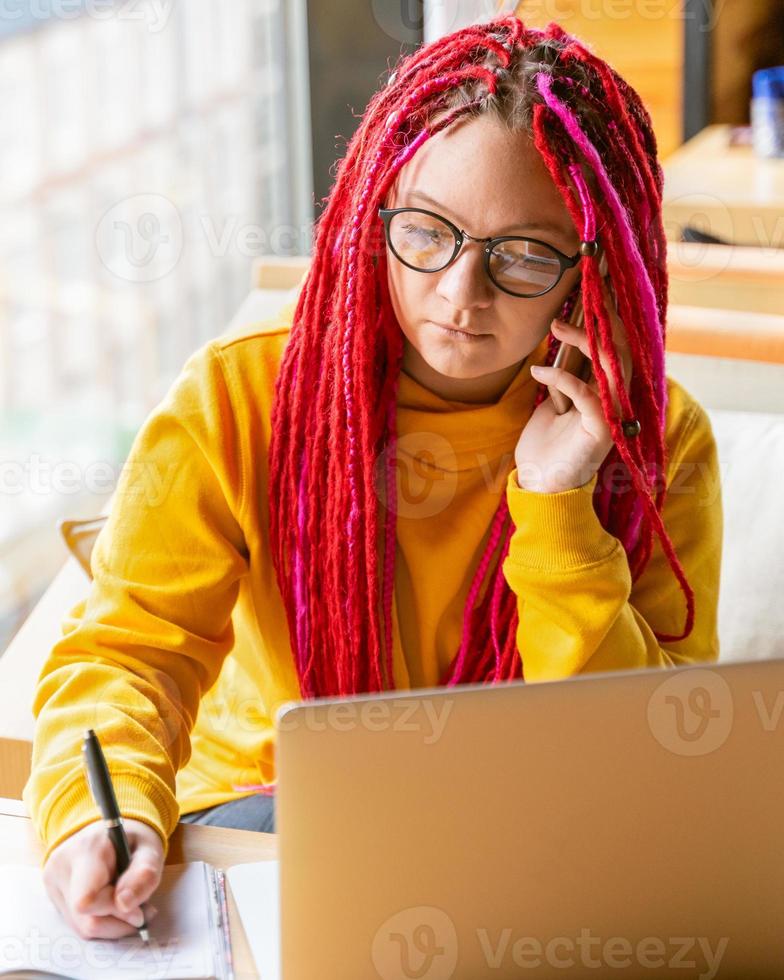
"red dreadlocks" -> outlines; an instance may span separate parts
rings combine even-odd
[[[513,14],[466,28],[403,57],[384,88],[374,95],[339,167],[333,187],[317,224],[313,260],[299,298],[276,386],[270,453],[270,535],[274,565],[287,613],[292,646],[303,698],[368,692],[393,688],[391,608],[395,549],[395,404],[404,341],[389,301],[383,231],[377,211],[399,170],[425,141],[457,119],[495,111],[512,127],[529,131],[578,228],[593,224],[600,213],[604,251],[635,367],[630,392],[626,395],[602,297],[597,258],[585,258],[582,282],[585,324],[601,399],[615,445],[601,467],[621,467],[631,481],[633,492],[619,495],[599,473],[593,502],[602,526],[621,540],[635,581],[649,560],[656,533],[686,598],[686,625],[681,635],[656,635],[662,642],[683,639],[693,627],[694,597],[659,515],[664,504],[666,381],[664,367],[665,318],[668,290],[661,208],[662,175],[649,115],[635,92],[606,64],[553,22],[545,30],[529,29]],[[522,677],[522,660],[516,649],[517,605],[501,571],[513,529],[503,493],[465,607],[462,643],[442,683],[493,682]],[[616,417],[608,380],[598,358],[598,340],[608,352],[623,414]],[[620,417],[640,419],[643,429],[637,440],[624,439]],[[567,178],[578,164],[585,177],[576,196]],[[551,365],[559,343],[550,335],[547,363]],[[560,315],[566,319],[576,298],[575,288]],[[536,404],[548,395],[542,385]]]

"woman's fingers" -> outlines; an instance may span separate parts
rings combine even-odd
[[[130,865],[117,881],[115,899],[117,910],[123,912],[136,907],[149,898],[155,891],[160,883],[162,871],[162,857],[161,850],[156,840],[155,844],[140,842],[134,849]]]
[[[125,823],[131,849],[131,864],[118,881],[118,885],[130,885],[131,902],[118,904],[117,887],[113,884],[117,861],[111,841],[98,820],[75,832],[53,849],[43,869],[43,877],[46,890],[66,922],[83,938],[116,938],[133,934],[143,915],[149,920],[155,915],[155,910],[146,904],[142,910],[139,906],[148,899],[159,883],[163,864],[163,839],[155,829],[143,822],[128,818]]]
[[[612,325],[613,341],[616,352],[625,390],[628,395],[630,389],[632,370],[632,360],[621,322],[604,280],[602,286],[605,302]],[[592,362],[591,354],[585,329],[566,322],[557,318],[552,325],[552,333],[561,341],[577,348]],[[601,339],[597,338],[601,365],[607,378],[616,413],[620,414],[622,410],[619,394],[610,363],[610,356],[601,343]],[[595,371],[592,364],[591,374],[587,382],[588,387],[598,395],[599,389]]]
[[[552,385],[569,397],[577,409],[584,417],[589,418],[597,414],[601,415],[601,406],[600,401],[597,408],[597,397],[589,385],[564,369],[547,366],[536,366],[531,368],[532,375],[537,379],[548,385]]]
[[[561,320],[553,320],[552,331],[557,338],[572,346],[578,347],[587,358],[592,361],[587,335],[584,329],[565,322]],[[615,344],[619,357],[619,363],[624,381],[628,388],[631,372],[631,358],[627,345],[620,349],[617,340]],[[612,379],[609,356],[601,344],[601,340],[597,338],[599,346],[601,363],[609,379]]]
[[[149,922],[158,910],[148,902],[144,904],[142,913],[142,907],[136,906],[130,910],[119,909],[116,902],[115,885],[108,884],[95,894],[90,905],[89,911],[94,915],[111,916],[123,920],[134,926],[141,926],[143,916]]]
[[[110,869],[104,861],[94,859],[92,854],[82,851],[74,857],[68,887],[69,891],[68,895],[69,905],[76,915],[93,911],[93,906],[96,895],[110,883]]]
[[[84,939],[116,939],[134,935],[138,927],[114,916],[96,915],[88,914],[86,915],[75,915],[69,924],[74,931]]]
[[[601,287],[605,308],[609,317],[612,331],[613,345],[617,354],[622,376],[627,393],[631,384],[633,362],[625,330],[606,280],[602,278]],[[578,327],[557,318],[553,323],[553,333],[568,344],[579,348],[588,359],[592,360],[587,335],[583,327]],[[602,344],[601,337],[597,337],[601,362],[613,390],[614,387],[609,355]],[[617,396],[617,391],[612,392]]]
[[[591,364],[591,372],[586,382],[587,386],[598,395],[599,389],[588,345],[587,336],[584,329],[556,320],[552,326],[552,331],[557,338],[565,343],[579,348],[588,359]],[[616,411],[620,411],[620,405],[615,384],[606,354],[602,352],[600,356],[603,367],[607,376]]]
[[[95,913],[92,908],[84,912],[78,912],[72,909],[59,887],[53,886],[48,889],[50,897],[58,910],[62,918],[77,935],[84,939],[115,939],[132,935],[136,930],[136,926],[115,916]]]

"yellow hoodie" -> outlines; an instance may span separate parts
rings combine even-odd
[[[225,334],[196,351],[138,433],[118,482],[110,515],[92,551],[92,591],[64,618],[63,633],[42,668],[32,708],[37,719],[32,772],[23,795],[48,854],[60,841],[96,817],[79,759],[82,734],[90,726],[100,733],[123,815],[149,822],[162,836],[165,847],[180,815],[249,794],[247,786],[275,780],[273,718],[280,703],[300,697],[286,619],[269,552],[267,490],[271,408],[276,376],[295,308],[292,302],[273,319]],[[670,379],[666,435],[670,456],[664,522],[696,597],[695,625],[689,638],[661,648],[652,631],[676,635],[683,629],[686,601],[656,539],[652,560],[633,587],[622,543],[602,527],[591,504],[596,475],[583,487],[549,495],[526,491],[517,484],[513,450],[532,411],[537,386],[529,366],[545,361],[545,339],[494,404],[447,402],[402,373],[398,401],[399,506],[394,597],[394,670],[397,689],[433,686],[459,649],[465,600],[501,493],[505,493],[516,530],[502,571],[519,600],[518,644],[528,682],[567,677],[578,672],[711,661],[718,657],[717,604],[723,528],[717,452],[709,420],[703,408],[677,383]]]

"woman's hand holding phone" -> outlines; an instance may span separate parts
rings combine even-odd
[[[597,380],[592,370],[588,373],[591,358],[586,334],[582,324],[580,299],[572,318],[581,320],[579,325],[554,319],[551,330],[561,342],[563,353],[553,366],[531,368],[532,375],[539,381],[548,385],[551,394],[534,411],[519,440],[515,452],[518,483],[524,489],[545,493],[559,492],[586,485],[598,470],[613,445],[610,429],[604,417]],[[624,329],[606,278],[606,262],[602,255],[602,290],[612,326],[613,337],[627,393],[632,380],[632,362]],[[607,354],[598,338],[602,366],[607,376],[616,411],[620,411],[620,402]]]

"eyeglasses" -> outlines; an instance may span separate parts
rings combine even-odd
[[[489,277],[496,287],[508,294],[523,298],[531,298],[545,294],[554,288],[567,270],[577,265],[583,255],[594,255],[598,248],[598,242],[582,242],[579,251],[570,257],[549,244],[535,239],[517,236],[506,236],[491,238],[474,238],[440,215],[421,208],[378,209],[384,225],[387,244],[394,256],[404,265],[416,271],[427,273],[442,271],[456,259],[466,238],[484,243],[484,266]]]

